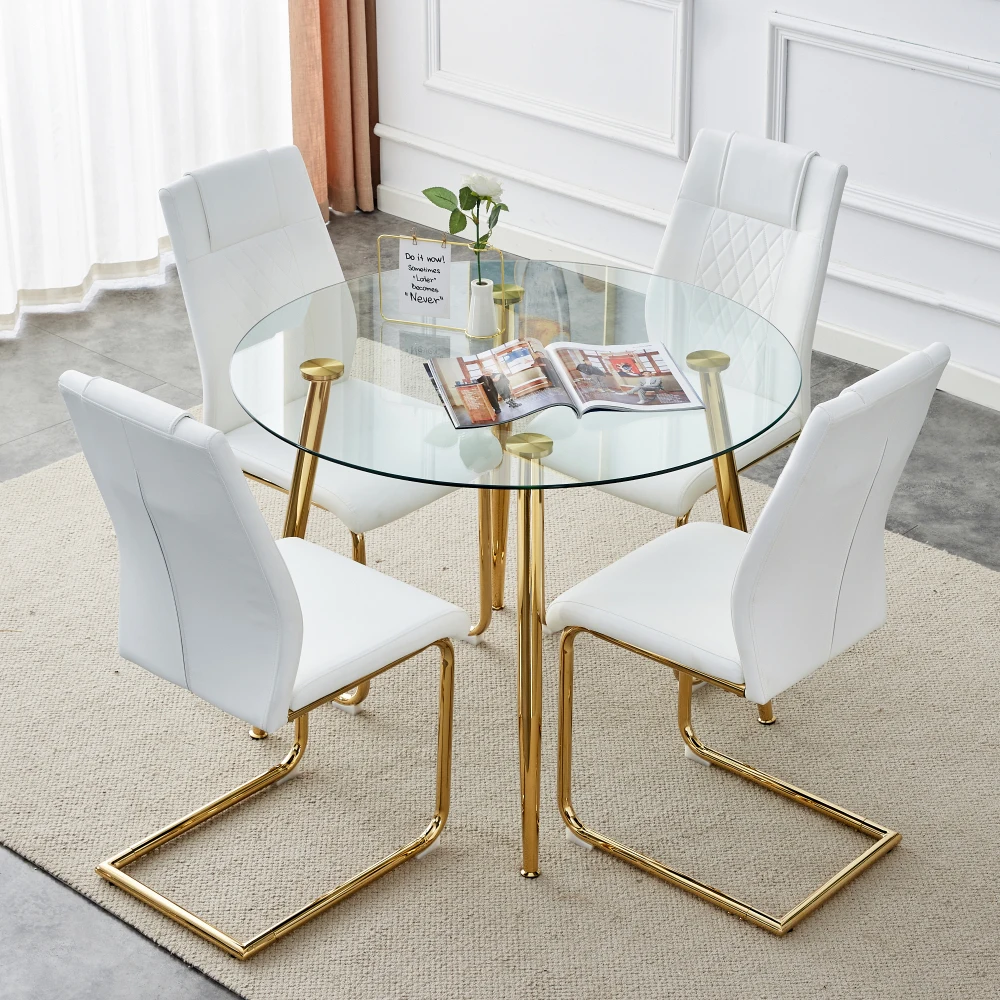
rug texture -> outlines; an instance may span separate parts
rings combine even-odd
[[[784,939],[775,938],[614,859],[567,843],[555,804],[556,637],[546,639],[540,879],[520,878],[512,565],[508,577],[508,610],[497,613],[484,645],[457,644],[452,813],[438,850],[411,862],[246,963],[239,963],[96,877],[94,864],[279,760],[290,744],[290,726],[259,743],[248,740],[246,726],[117,656],[117,545],[102,501],[81,455],[0,486],[0,745],[0,840],[237,992],[261,1000],[328,1000],[332,998],[618,998],[995,997],[998,989],[1000,670],[1000,574],[896,535],[887,535],[889,624],[777,700],[778,726],[760,727],[752,706],[716,689],[695,693],[695,724],[708,743],[903,832],[903,843]],[[431,813],[434,765],[436,658],[428,653],[376,680],[362,714],[352,717],[331,707],[313,713],[309,751],[295,776],[134,866],[137,875],[238,937],[259,930],[415,836]],[[675,725],[675,683],[670,671],[589,638],[578,643],[574,755],[576,811],[596,829],[778,913],[813,889],[870,842],[866,838],[725,773],[686,761]],[[460,491],[368,538],[371,565],[474,610],[475,497]],[[546,501],[547,591],[552,596],[670,527],[666,519],[595,490],[551,491]],[[313,511],[309,538],[346,554],[350,536],[331,515]],[[275,531],[283,513],[282,496],[261,487],[254,492]],[[766,489],[744,482],[751,518],[766,500]],[[707,497],[694,517],[715,519],[714,497]]]

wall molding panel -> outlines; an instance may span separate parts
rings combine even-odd
[[[673,70],[669,94],[664,97],[669,102],[671,127],[666,132],[623,120],[579,105],[552,100],[508,86],[502,79],[491,78],[485,88],[483,80],[448,70],[442,66],[441,47],[441,0],[426,0],[426,69],[425,86],[431,90],[479,103],[682,160],[687,159],[689,144],[691,49],[691,0],[618,0],[619,3],[636,4],[657,9],[670,16],[673,22],[672,39]]]
[[[767,137],[785,141],[788,82],[788,50],[791,43],[812,46],[1000,91],[1000,63],[789,15],[774,13],[770,17],[767,112]],[[858,186],[848,182],[843,198],[843,205],[866,214],[992,249],[1000,249],[1000,224],[947,211],[921,202]]]
[[[1000,0],[889,0],[867,5],[824,0],[746,0],[724,4],[707,0],[574,0],[573,4],[510,0],[499,9],[466,0],[377,0],[382,167],[379,208],[413,222],[440,227],[444,217],[419,192],[478,170],[504,179],[514,214],[501,220],[493,239],[504,250],[531,258],[571,260],[649,271],[698,128],[730,129],[820,150],[850,167],[817,328],[817,349],[876,368],[934,340],[947,341],[953,354],[941,388],[1000,410],[1000,186],[996,167],[1000,164]]]
[[[494,174],[628,217],[664,227],[670,213],[656,211],[645,206],[554,178],[547,175],[423,136],[380,123],[375,126],[375,134],[385,141],[420,150],[485,172]]]
[[[832,260],[828,267],[828,277],[848,284],[889,295],[917,304],[947,311],[976,320],[1000,326],[1000,309],[963,296],[954,295],[886,276],[855,268]]]
[[[417,149],[467,166],[474,169],[491,173],[621,215],[664,228],[670,213],[656,211],[645,206],[555,179],[539,173],[386,125],[378,124],[375,129],[377,135],[384,140]],[[1000,326],[1000,310],[975,300],[942,292],[894,278],[873,273],[831,260],[828,270],[828,277],[845,283]],[[648,270],[648,265],[613,258],[616,264]],[[588,251],[604,262],[611,263],[612,259],[594,251]]]

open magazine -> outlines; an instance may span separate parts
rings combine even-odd
[[[652,411],[698,408],[703,404],[684,375],[660,343],[600,346],[561,342],[544,347],[535,339],[515,340],[479,354],[462,357],[434,359],[424,364],[456,428],[503,424],[552,406],[570,406],[580,415],[592,410]]]

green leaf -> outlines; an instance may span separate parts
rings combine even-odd
[[[499,203],[497,207],[501,210],[504,211],[509,211],[508,207],[504,204],[503,203]]]
[[[454,193],[447,189],[442,187],[430,187],[422,192],[431,202],[437,206],[450,211],[456,209],[458,205],[458,201]]]
[[[501,209],[501,205],[495,204],[492,209],[489,216],[489,226],[490,230],[496,227],[499,217]]]
[[[460,188],[459,195],[459,204],[462,209],[469,210],[475,206],[476,202],[476,196],[468,186]]]
[[[464,213],[456,207],[451,213],[449,221],[449,230],[451,234],[457,234],[463,231],[466,227],[468,220]]]
[[[471,246],[474,251],[481,251],[487,249],[489,245],[489,239],[490,233],[487,233]]]

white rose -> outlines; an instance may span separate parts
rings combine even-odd
[[[500,202],[503,191],[502,184],[498,178],[478,173],[473,173],[462,180],[462,187],[468,187],[481,198],[490,198],[495,202]]]

